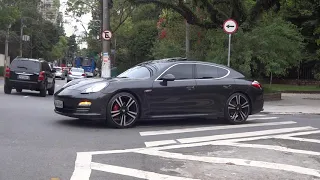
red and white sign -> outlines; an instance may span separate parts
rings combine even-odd
[[[225,21],[223,25],[223,30],[228,34],[232,34],[236,32],[238,28],[238,24],[235,20],[231,19],[229,19]]]
[[[107,30],[105,30],[104,32],[103,30],[102,37],[104,40],[110,40],[112,37],[112,32]]]

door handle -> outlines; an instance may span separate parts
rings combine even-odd
[[[194,90],[196,88],[193,86],[192,86],[185,87],[189,90]]]
[[[224,85],[223,87],[227,89],[231,87],[231,85]]]

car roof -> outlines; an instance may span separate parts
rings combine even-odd
[[[13,60],[19,60],[28,61],[41,62],[46,62],[48,61],[31,58],[28,58],[18,57]]]
[[[166,68],[176,64],[182,63],[186,63],[203,64],[212,65],[225,68],[230,70],[230,68],[224,65],[219,64],[210,62],[202,61],[201,61],[190,59],[180,57],[177,57],[173,58],[168,58],[155,60],[151,60],[149,61],[143,62],[137,65],[143,65],[156,66],[161,69],[162,68]]]

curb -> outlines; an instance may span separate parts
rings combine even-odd
[[[282,115],[320,115],[320,113],[312,113],[298,112],[270,112],[264,111],[259,113],[263,114],[267,114]]]

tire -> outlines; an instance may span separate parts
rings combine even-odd
[[[133,126],[135,126],[134,125],[138,119],[140,114],[140,109],[139,103],[135,97],[132,94],[123,92],[117,94],[112,97],[107,106],[107,117],[106,121],[108,125],[114,128],[129,128]]]
[[[52,87],[49,89],[48,88],[48,93],[49,95],[53,95],[55,91],[55,82],[54,82]]]
[[[12,88],[6,85],[4,85],[4,93],[7,94],[11,94],[12,90]]]
[[[20,88],[16,88],[16,92],[21,93],[22,91],[22,89]]]
[[[41,90],[40,88],[40,96],[42,97],[46,97],[47,93],[47,87],[45,84],[44,86]]]
[[[245,95],[241,93],[233,93],[228,99],[225,105],[224,115],[224,119],[231,124],[241,124],[245,123],[250,113],[251,109],[251,105],[249,100],[246,95]],[[240,102],[239,100],[240,98]]]

